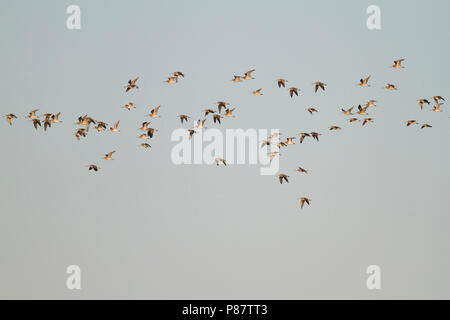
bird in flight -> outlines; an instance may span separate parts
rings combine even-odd
[[[173,84],[178,83],[178,77],[172,76],[174,77],[170,77],[166,80],[164,81],[169,84]]]
[[[121,131],[118,129],[118,128],[120,121],[120,120],[116,122],[113,127],[110,128],[110,131],[113,132],[117,132],[117,133]]]
[[[42,121],[44,125],[44,131],[48,131],[46,130],[51,127],[51,124],[52,122],[50,118],[51,117],[47,117]]]
[[[259,95],[260,96],[264,94],[261,92],[262,90],[262,88],[259,89],[252,92],[253,95]]]
[[[325,87],[327,86],[325,83],[321,82],[316,82],[312,83],[315,85],[315,92],[317,92],[320,87],[323,91],[325,91]]]
[[[151,148],[151,147],[152,146],[147,143],[142,143],[141,146],[146,149]]]
[[[182,125],[184,120],[187,124],[189,118],[190,118],[189,116],[185,115],[184,116],[183,114],[178,116],[180,119]]]
[[[192,139],[193,135],[198,132],[196,132],[196,131],[192,129],[188,129],[189,137],[189,139]]]
[[[445,101],[445,99],[443,97],[439,96],[434,96],[433,99],[435,100],[436,104],[438,104],[440,100]]]
[[[390,90],[398,90],[398,89],[394,84],[390,84],[388,83],[385,88],[385,89]]]
[[[315,111],[317,114],[318,111],[314,108],[311,107],[306,110],[312,115]]]
[[[90,164],[92,165],[88,165],[89,170],[88,168],[89,172],[90,171],[92,170],[96,172],[101,169],[99,168],[101,167],[96,166],[98,165]]]
[[[251,74],[256,70],[254,69],[251,70],[246,72],[244,75],[243,79],[246,80],[250,80],[254,79]]]
[[[243,80],[242,81],[242,76],[238,76],[234,75],[234,79],[230,80],[233,82],[242,82]]]
[[[105,155],[104,159],[107,160],[114,160],[112,157],[112,155],[117,151],[113,151]]]
[[[342,129],[338,126],[331,126],[329,130],[331,131],[336,130],[340,130]]]
[[[363,119],[363,123],[362,124],[363,126],[368,123],[373,123],[373,119],[371,118],[365,118],[367,119]]]
[[[360,81],[359,86],[364,87],[370,87],[370,84],[369,86],[368,82],[370,78],[370,76],[368,76],[368,77],[364,79],[360,79]]]
[[[136,108],[134,104],[130,102],[123,107],[123,108],[127,109],[129,111]]]
[[[37,130],[38,125],[40,128],[41,124],[41,120],[37,119],[32,119],[32,122],[35,129]]]
[[[355,113],[362,115],[368,115],[367,111],[368,107],[367,106],[363,108],[362,109],[361,105],[358,106],[358,111]]]
[[[202,129],[206,129],[206,127],[204,126],[206,119],[202,119],[204,120],[199,120],[197,121],[197,125],[195,126],[196,128],[201,130]]]
[[[366,105],[366,107],[371,108],[369,107],[374,107],[377,105],[374,103],[378,101],[372,99],[368,101]]]
[[[97,125],[95,128],[98,132],[106,130],[108,125],[107,123],[100,121],[99,122],[98,120]]]
[[[426,99],[419,99],[421,100],[417,100],[419,101],[420,109],[423,110],[423,107],[424,103],[428,104],[429,106],[430,102],[430,101]]]
[[[221,108],[226,109],[229,104],[229,103],[221,101],[220,101],[218,102],[217,103],[218,107],[218,111],[220,114],[222,110],[223,109]]]
[[[347,115],[353,115],[352,111],[353,109],[353,107],[351,107],[347,110],[346,110],[343,108],[341,109],[344,114]]]
[[[13,114],[8,114],[5,116],[7,121],[10,126],[12,126],[12,121],[13,119],[17,119],[17,117]]]
[[[61,113],[60,112],[56,113],[58,114],[52,115],[51,119],[52,123],[59,123],[63,122],[59,119],[59,117]]]
[[[400,60],[396,60],[394,61],[394,65],[391,67],[395,69],[401,69],[405,67],[401,64],[404,60],[405,62],[405,59],[398,59]]]
[[[444,104],[440,103],[437,103],[432,110],[434,112],[441,112],[443,111],[439,108]]]
[[[356,118],[350,118],[349,121],[351,123],[355,122],[359,122],[360,120]]]
[[[173,76],[178,78],[180,76],[184,78],[185,77],[183,73],[179,71],[177,71],[173,73]]]
[[[126,92],[130,91],[132,89],[136,89],[140,88],[136,85],[136,83],[139,78],[138,76],[137,78],[133,80],[129,80],[127,85],[125,86],[126,90]]]
[[[283,180],[287,182],[288,183],[289,183],[289,179],[288,181],[289,176],[285,174],[279,174],[278,179],[279,177],[280,184],[283,184]]]
[[[148,128],[147,131],[147,135],[149,138],[153,138],[153,135],[156,133],[154,132],[158,132],[158,130],[153,128]]]
[[[305,197],[301,197],[303,198],[299,198],[301,206],[301,209],[303,209],[305,203],[309,205],[310,205],[311,200]]]
[[[216,158],[215,161],[217,166],[221,165],[219,164],[222,163],[226,166],[227,165],[225,160],[220,158]]]
[[[32,110],[27,117],[32,120],[35,119],[39,118],[38,117],[36,114],[39,109],[34,109],[36,110]]]
[[[414,124],[418,124],[416,120],[408,120],[406,125],[409,126]]]
[[[289,92],[292,99],[293,97],[294,93],[297,97],[298,96],[300,89],[294,87],[290,87],[292,88],[289,88]]]
[[[209,113],[213,114],[217,111],[210,109],[207,109],[203,110],[205,113],[205,117],[209,114],[211,114]]]
[[[300,135],[300,144],[302,144],[302,143],[306,137],[310,137],[310,134],[306,133],[302,133],[304,132],[297,134]]]
[[[219,114],[215,114],[214,113],[213,118],[214,123],[219,122],[217,123],[221,124],[221,119],[224,117]]]
[[[421,129],[428,128],[432,128],[432,126],[428,124],[423,124],[421,127]]]
[[[233,115],[233,111],[237,108],[232,108],[234,109],[226,109],[225,113],[225,117],[236,117]]]
[[[87,129],[83,128],[80,128],[76,131],[75,136],[78,141],[79,141],[81,137],[86,137],[87,133]]]
[[[307,175],[308,171],[300,167],[295,171],[301,173],[306,173]]]
[[[319,137],[321,134],[316,132],[312,132],[310,133],[313,138],[318,141],[319,141]]]
[[[294,145],[295,143],[294,141],[295,137],[288,137],[285,143],[287,145]]]
[[[157,107],[152,110],[151,111],[149,115],[147,115],[153,118],[158,118],[161,116],[157,114],[159,113],[158,112],[161,106],[159,106]]]
[[[289,80],[281,79],[277,79],[277,83],[279,88],[283,87],[284,89],[286,85],[286,84],[288,81]]]

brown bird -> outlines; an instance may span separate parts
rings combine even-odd
[[[285,143],[287,145],[294,145],[295,143],[294,141],[295,137],[288,137]]]
[[[284,142],[281,142],[277,143],[277,145],[278,148],[284,147],[287,147],[287,144]]]
[[[356,118],[350,118],[349,121],[350,123],[355,122],[359,122],[360,120]]]
[[[307,175],[308,171],[300,167],[296,170],[296,171],[300,173],[306,173]]]
[[[362,109],[361,105],[358,106],[358,111],[355,113],[362,115],[368,115],[368,113],[366,112],[368,108],[367,106],[363,108]]]
[[[377,105],[374,103],[378,101],[371,99],[373,100],[370,100],[367,102],[366,107],[371,108],[369,107],[374,107]]]
[[[177,71],[173,73],[174,78],[175,77],[179,77],[180,76],[184,78],[185,77],[183,73],[179,71]]]
[[[80,140],[81,137],[86,137],[87,133],[87,129],[83,128],[81,128],[76,131],[75,136],[77,140]]]
[[[147,143],[142,143],[141,146],[146,149],[149,148],[151,148],[151,146]]]
[[[140,130],[145,131],[149,130],[148,129],[148,125],[151,123],[149,122],[143,122],[142,124],[142,128],[141,126]]]
[[[419,124],[415,121],[417,120],[411,120],[407,121],[407,124],[405,125],[409,126],[415,124]]]
[[[50,118],[46,118],[42,121],[44,125],[44,131],[48,130],[46,129],[49,128],[50,128],[52,123],[52,122]]]
[[[241,76],[238,76],[234,75],[234,79],[230,80],[233,82],[242,82],[243,81]]]
[[[41,120],[37,119],[32,119],[32,122],[36,130],[37,130],[37,127],[40,126],[41,126]]]
[[[51,119],[52,123],[59,123],[63,122],[59,119],[59,117],[61,113],[60,112],[56,113],[58,114],[52,115]]]
[[[290,87],[292,88],[289,88],[289,92],[291,97],[292,98],[294,94],[297,96],[298,96],[300,89],[294,87]]]
[[[114,160],[112,157],[112,155],[117,151],[113,151],[105,155],[104,159],[107,160]]]
[[[91,171],[92,170],[96,172],[99,170],[101,170],[99,169],[101,168],[96,165],[95,165],[92,164],[88,166],[89,169],[87,170]]]
[[[13,114],[8,114],[4,117],[6,117],[6,119],[10,126],[12,126],[12,121],[13,119],[17,119],[17,117]]]
[[[204,110],[205,114],[205,118],[208,114],[212,113],[210,114],[213,114],[217,111],[210,109],[206,109]]]
[[[221,124],[221,119],[224,117],[219,114],[215,114],[214,113],[213,118],[214,123],[219,122],[217,123]]]
[[[158,112],[161,106],[159,106],[151,110],[150,114],[147,116],[149,116],[153,118],[158,118],[161,116],[157,114],[159,113]]]
[[[229,104],[230,103],[219,101],[221,102],[217,102],[218,108],[218,112],[221,113],[222,108],[225,109],[227,109],[227,107]]]
[[[226,109],[225,113],[225,117],[236,117],[233,115],[233,111],[237,108],[232,108],[234,109]]]
[[[346,110],[343,108],[341,109],[344,114],[347,115],[353,115],[352,111],[354,107],[351,107],[347,110]]]
[[[157,132],[158,132],[158,130],[153,128],[148,128],[147,132],[147,136],[150,138],[153,138],[154,133]]]
[[[360,79],[360,81],[359,86],[364,87],[370,87],[370,84],[369,86],[368,82],[370,78],[370,76],[368,76],[368,77],[364,79]]]
[[[290,177],[285,174],[279,174],[278,179],[279,177],[280,184],[283,184],[283,180],[284,180],[288,183],[289,183],[288,178]]]
[[[38,117],[36,114],[39,109],[34,109],[36,110],[32,110],[27,117],[32,120],[35,119],[39,118]]]
[[[319,141],[319,136],[322,135],[316,132],[311,132],[311,136],[316,140]]]
[[[432,126],[428,124],[423,124],[421,127],[421,129],[428,128],[432,128]]]
[[[134,104],[130,102],[123,107],[123,108],[127,109],[129,111],[136,108]]]
[[[310,134],[306,133],[301,133],[297,134],[300,135],[300,144],[303,142],[306,137],[310,137]]]
[[[315,113],[313,112],[319,112],[314,108],[311,107],[306,110],[311,114]]]
[[[173,84],[178,83],[178,77],[172,76],[174,77],[169,77],[168,79],[163,82],[165,82],[169,84]]]
[[[363,127],[366,123],[373,123],[373,119],[371,118],[365,118],[367,119],[363,119],[363,124],[362,122]]]
[[[95,128],[98,132],[106,130],[107,126],[108,126],[107,123],[100,121],[99,122],[98,120],[97,125]]]
[[[385,88],[388,90],[398,90],[396,86],[394,84],[390,84],[388,83]]]
[[[190,117],[186,115],[180,115],[178,116],[180,119],[182,125],[183,123],[183,121],[188,122],[188,120]]]
[[[394,62],[394,66],[393,64],[392,68],[399,69],[400,69],[405,67],[400,64],[406,59],[398,59],[400,60],[395,60]]]
[[[423,104],[425,103],[429,105],[430,104],[429,100],[425,99],[419,99],[421,100],[417,100],[419,101],[420,109],[423,110]]]
[[[329,130],[333,131],[334,130],[341,130],[341,128],[337,126],[331,126]]]
[[[438,104],[440,100],[446,101],[445,100],[443,97],[439,96],[434,96],[433,99],[435,100],[436,104]]]
[[[316,85],[315,86],[315,92],[317,92],[320,87],[324,92],[325,90],[326,84],[322,82],[316,82],[312,84]]]
[[[254,69],[253,69],[249,71],[244,74],[244,78],[242,79],[246,80],[250,80],[254,79],[251,74],[252,73],[256,70]]]
[[[262,91],[261,93],[262,89],[261,87],[260,89],[258,89],[252,92],[253,95],[259,95],[259,96],[263,95]]]
[[[305,197],[301,197],[303,198],[299,198],[301,206],[301,209],[303,209],[305,203],[308,203],[306,204],[310,205],[311,200]]]
[[[188,129],[189,135],[189,139],[191,139],[194,134],[197,133],[196,131],[192,129]]]
[[[110,131],[113,132],[120,132],[120,130],[118,128],[120,121],[120,120],[116,122],[113,127],[110,128]]]
[[[438,104],[440,103],[436,104],[432,110],[434,112],[441,112],[443,111],[439,108],[444,104],[442,103]]]
[[[215,161],[217,166],[219,166],[220,163],[223,163],[226,167],[227,165],[225,160],[220,158],[216,158]]]
[[[137,78],[133,80],[129,80],[128,83],[129,84],[125,86],[126,90],[126,92],[127,92],[132,89],[136,89],[140,88],[136,85],[136,81],[140,78],[138,76]]]
[[[279,88],[283,87],[284,89],[286,85],[286,84],[288,81],[289,80],[281,79],[277,79],[277,83]]]

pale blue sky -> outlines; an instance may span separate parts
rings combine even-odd
[[[450,212],[447,199],[450,188],[449,113],[445,103],[441,114],[419,109],[416,99],[438,95],[449,98],[448,81],[450,45],[446,42],[449,26],[449,1],[320,1],[1,1],[0,30],[3,45],[0,51],[2,114],[15,113],[19,118],[11,129],[3,118],[0,124],[3,175],[0,184],[0,298],[264,298],[268,299],[335,298],[449,298]],[[293,177],[290,184],[279,185],[275,177],[259,175],[259,166],[174,166],[170,160],[170,133],[180,125],[175,115],[184,112],[200,119],[202,110],[223,99],[236,107],[236,116],[217,128],[277,128],[288,136],[304,131],[322,132],[320,144],[311,141],[282,150],[281,171]],[[80,142],[73,135],[77,116],[86,114],[110,124],[121,119],[121,134],[91,132]],[[363,127],[349,124],[340,107],[360,104],[372,98],[379,100],[377,108],[369,110],[376,123]],[[161,118],[151,122],[160,132],[152,142],[152,150],[140,150],[137,129],[154,106],[161,104]],[[42,112],[61,113],[63,123],[46,131],[35,131],[24,115],[38,106]],[[83,290],[74,293],[65,289],[65,267],[77,263],[83,271]],[[367,291],[365,268],[374,263],[382,268],[382,291]],[[66,28],[66,7],[77,3],[82,9],[82,30],[72,32]],[[381,7],[382,31],[371,31],[366,28],[366,8],[373,3]],[[293,100],[274,83],[281,76],[303,91]],[[240,84],[231,83],[232,75],[242,73],[255,67],[254,80]],[[181,70],[187,75],[176,87],[162,83],[171,72]],[[123,85],[134,76],[140,76],[140,90],[124,94]],[[312,205],[301,212],[295,199],[304,195],[312,198]],[[404,126],[411,119],[432,124],[432,130]],[[327,82],[327,92],[313,94],[313,81]],[[361,77],[371,75],[371,88],[363,89],[356,86]],[[389,69],[394,59],[406,58],[404,70]],[[111,150],[118,150],[114,161],[106,163],[100,158]],[[93,162],[103,167],[97,175],[87,171],[86,165]],[[398,93],[380,89],[389,81],[398,85]],[[130,112],[120,108],[131,100],[138,108]],[[296,175],[298,165],[310,170],[309,175]],[[250,91],[263,87],[264,97],[254,97]],[[320,113],[310,117],[305,107],[314,106]],[[329,125],[340,125],[344,130],[329,133]]]

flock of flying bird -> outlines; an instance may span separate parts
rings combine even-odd
[[[221,119],[234,117],[235,108],[230,108],[228,102],[218,101],[216,109],[203,109],[205,119],[197,121],[196,125],[186,130],[190,140],[198,130],[206,129],[205,124],[208,115],[212,115],[213,122],[221,124]],[[87,136],[91,125],[99,132],[107,130],[108,126],[106,122],[95,120],[87,115],[79,116],[75,136],[77,140]],[[27,117],[32,123],[36,130],[43,125],[44,132],[54,124],[61,123],[60,113],[54,114],[47,113],[40,116],[36,115],[39,109],[35,109],[30,112]],[[261,148],[276,144],[279,150],[283,147],[295,144],[296,137],[287,137],[285,142],[281,140],[281,134],[277,133],[262,141]],[[359,105],[353,114],[354,106],[341,110],[344,115],[352,116],[356,113],[361,116],[367,116],[369,108],[376,106],[376,100],[370,100],[364,106]],[[422,111],[425,104],[429,105],[432,98],[436,103],[431,111],[436,112],[443,112],[440,108],[446,99],[439,95],[429,98],[424,98],[417,100]],[[144,132],[138,138],[145,141],[152,139],[158,130],[149,126],[151,122],[145,121],[139,129]],[[231,81],[237,83],[254,79],[252,75],[255,69],[247,71],[243,76],[235,75]],[[310,137],[319,142],[320,132],[300,132],[299,143],[302,144],[305,139]],[[184,78],[184,74],[177,70],[163,82],[170,84],[179,83],[180,77]],[[126,92],[140,88],[137,84],[139,77],[129,81],[125,87]],[[313,83],[315,93],[319,90],[325,91],[327,84],[318,81]],[[151,119],[160,118],[159,111],[161,106],[156,106],[148,115]],[[295,87],[289,87],[288,92],[291,98],[299,95],[300,89]],[[278,174],[279,184],[289,183],[289,176],[285,174]],[[370,87],[370,76],[360,80],[358,86],[363,87]],[[406,59],[401,59],[394,61],[392,68],[397,69],[405,68],[401,63]],[[276,79],[278,88],[286,88],[287,79]],[[9,125],[13,126],[13,120],[18,118],[13,114],[6,114],[6,119]],[[119,133],[120,120],[108,129],[114,133]],[[305,203],[310,205],[311,199],[304,197],[299,198],[301,208],[303,209]],[[182,125],[187,122],[191,117],[185,114],[178,115]],[[87,170],[99,171],[100,167],[95,164],[89,164]],[[393,91],[398,90],[396,85],[388,83],[384,88]],[[104,159],[108,161],[114,160],[112,156],[116,151],[105,154]],[[405,126],[420,125],[416,120],[407,120]],[[215,162],[218,167],[221,163],[226,166],[226,159],[216,158]],[[362,125],[374,122],[373,118],[362,118]],[[123,107],[129,111],[137,108],[130,102]],[[263,96],[262,88],[253,91],[252,95]],[[275,157],[280,156],[280,152],[270,152],[271,162]],[[349,123],[360,122],[361,120],[355,117],[349,117]],[[311,107],[306,110],[312,115],[319,111]],[[342,130],[338,125],[329,126],[329,130]],[[146,142],[142,142],[140,146],[147,149],[152,147]],[[421,129],[433,127],[427,123],[422,123]],[[309,173],[304,169],[300,167],[295,172],[302,173]]]

